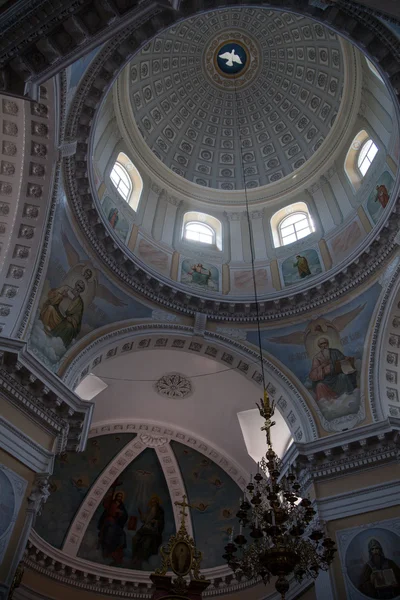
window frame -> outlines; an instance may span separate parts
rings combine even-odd
[[[133,190],[133,186],[132,181],[126,169],[123,164],[116,160],[113,165],[109,176],[115,190],[119,195],[125,202],[129,203]],[[121,181],[128,189],[126,195],[123,194],[120,189],[120,185]],[[116,177],[120,179],[117,184],[115,182],[113,178],[113,173],[116,172]],[[124,176],[123,178],[118,172],[119,168]],[[126,178],[126,181],[123,179]]]
[[[211,227],[208,223],[196,220],[192,220],[185,222],[184,226],[183,235],[183,239],[188,242],[192,242],[204,244],[208,246],[216,246],[216,233],[215,229]],[[196,225],[210,232],[211,241],[207,242],[200,239],[194,239],[188,238],[186,234],[187,230],[191,225]],[[200,237],[202,235],[201,232],[198,232]],[[205,235],[207,234],[202,234]]]
[[[357,169],[362,180],[366,176],[374,161],[379,151],[378,147],[375,143],[372,137],[368,137],[361,145],[359,150],[357,154],[356,163]],[[369,164],[365,172],[363,174],[362,167],[368,160]],[[361,161],[361,156],[367,146],[370,145],[366,151]],[[372,160],[369,156],[371,149],[373,153]]]
[[[277,227],[280,242],[280,246],[286,246],[299,241],[304,238],[313,233],[314,229],[310,216],[308,212],[298,210],[286,215],[278,222]],[[285,236],[282,235],[282,229],[284,229],[284,222],[292,218],[296,215],[301,215],[301,219],[300,219],[292,224],[289,224],[287,227],[293,226],[293,233]],[[296,228],[296,224],[304,220],[308,225],[298,231],[303,231],[304,229],[308,229],[308,233],[304,236],[298,237],[298,232]],[[289,242],[284,242],[285,238],[289,237],[291,235],[295,235],[296,239]]]

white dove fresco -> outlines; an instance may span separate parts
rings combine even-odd
[[[230,52],[226,52],[218,56],[220,58],[227,61],[225,66],[232,67],[234,62],[239,64],[243,64],[241,58],[235,53],[235,49],[231,49],[233,50]]]

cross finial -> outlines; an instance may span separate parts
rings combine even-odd
[[[185,525],[185,518],[187,515],[185,508],[193,508],[190,504],[186,502],[187,496],[183,494],[182,498],[182,502],[175,501],[175,505],[183,508],[180,510],[181,518],[181,527]]]

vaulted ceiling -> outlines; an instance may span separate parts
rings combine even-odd
[[[340,105],[344,75],[344,65],[341,47],[343,43],[335,33],[318,23],[296,15],[263,9],[238,7],[234,9],[209,12],[184,21],[157,36],[142,49],[130,63],[130,96],[133,110],[140,132],[155,155],[176,173],[200,185],[225,190],[248,188],[253,188],[279,180],[303,165],[321,145],[331,129]],[[218,67],[217,60],[220,48],[228,39],[243,49],[247,57],[246,67],[234,77],[224,74]]]

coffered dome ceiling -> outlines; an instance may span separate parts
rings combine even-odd
[[[300,167],[317,151],[328,135],[340,106],[344,75],[343,55],[337,35],[318,23],[296,15],[263,9],[238,8],[210,12],[182,22],[156,37],[137,54],[130,64],[130,98],[136,122],[145,141],[157,157],[177,174],[200,185],[225,190],[244,188],[242,159],[247,187],[253,188],[278,181]],[[227,56],[233,48],[235,61]]]

